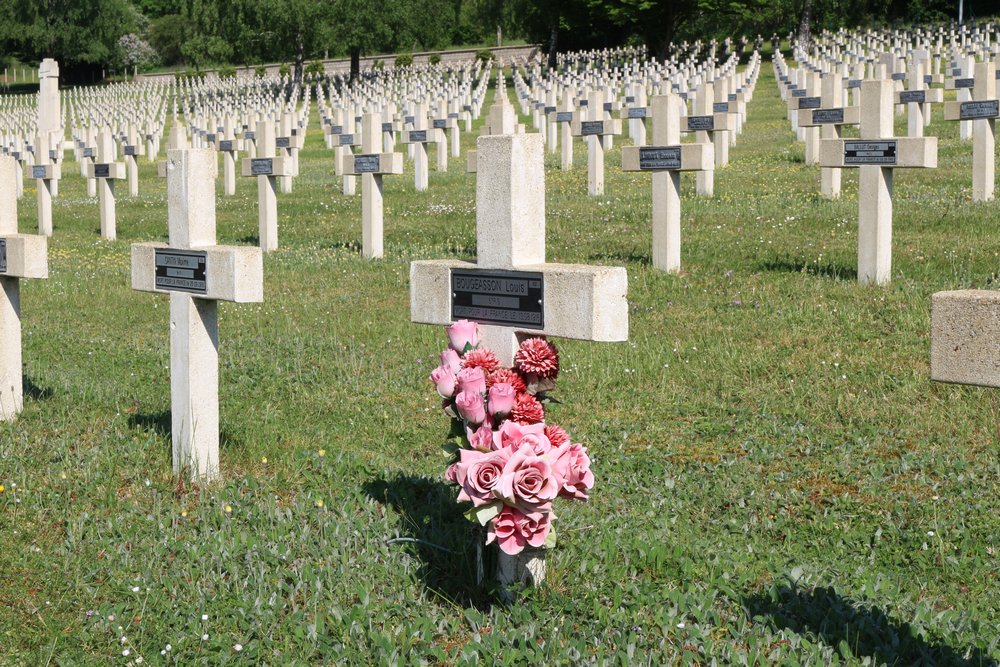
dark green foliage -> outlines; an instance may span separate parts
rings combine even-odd
[[[493,52],[488,49],[484,49],[477,52],[477,59],[482,61],[485,63],[495,58]]]
[[[436,53],[429,56],[428,61],[430,65],[436,65],[440,63],[442,58]]]
[[[308,75],[317,76],[321,76],[325,73],[325,69],[322,61],[313,61],[308,64],[304,72]]]
[[[257,78],[262,78],[266,76],[267,72],[267,68],[263,65],[260,65],[254,68],[254,73]]]
[[[182,62],[183,54],[181,49],[185,38],[185,18],[179,14],[168,14],[151,21],[147,33],[148,41],[158,53],[163,64],[168,65],[174,65]]]
[[[236,77],[237,72],[235,67],[230,65],[219,67],[218,72],[218,76],[222,79],[227,79]]]
[[[278,74],[283,77],[288,76],[291,74],[291,69],[288,63],[282,63],[279,67]]]
[[[395,67],[399,68],[409,66],[413,64],[413,58],[412,54],[406,53],[402,53],[397,55],[395,59]]]

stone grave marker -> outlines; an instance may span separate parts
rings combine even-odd
[[[403,153],[385,152],[380,154],[379,149],[382,142],[382,128],[381,115],[374,113],[364,114],[362,125],[362,154],[349,153],[345,158],[346,162],[343,167],[345,174],[360,175],[362,184],[362,218],[363,232],[362,253],[365,258],[370,259],[383,257],[383,174],[403,174]]]
[[[621,123],[619,119],[604,120],[604,94],[601,90],[591,93],[588,99],[588,120],[578,120],[574,118],[572,129],[573,136],[582,136],[587,143],[588,151],[588,195],[593,196],[599,196],[604,194],[604,173],[605,137],[621,134]]]
[[[215,185],[217,166],[215,151],[211,149],[168,150],[167,182],[169,245],[158,243],[134,243],[131,250],[132,286],[133,290],[170,294],[170,335],[171,429],[174,472],[187,471],[193,479],[213,480],[219,477],[218,328],[218,301],[259,302],[263,300],[263,272],[262,251],[257,247],[216,246]]]
[[[892,81],[881,79],[862,82],[860,129],[860,139],[821,139],[820,166],[860,168],[859,184],[858,280],[863,284],[887,284],[891,277],[892,203],[893,171],[897,168],[935,168],[937,164],[937,137],[895,137],[893,133],[894,94]]]
[[[110,131],[106,129],[98,132],[97,141],[98,160],[88,166],[88,178],[96,179],[99,199],[101,237],[113,241],[116,237],[116,209],[115,180],[121,180],[125,178],[125,163],[115,162],[115,150],[114,139]]]
[[[256,143],[259,157],[251,158],[244,158],[242,162],[242,176],[247,177],[256,177],[258,186],[259,244],[262,251],[269,252],[278,249],[277,197],[277,177],[292,175],[290,160],[284,157],[275,157],[274,124],[262,114],[256,124]]]
[[[37,199],[38,233],[44,236],[51,236],[53,231],[52,212],[52,190],[53,182],[59,179],[60,166],[50,159],[49,140],[55,135],[45,132],[39,132],[35,140],[35,163],[30,167],[32,178],[36,180]]]
[[[655,269],[676,273],[680,271],[680,172],[712,169],[714,165],[714,151],[709,143],[680,144],[680,125],[683,114],[683,102],[679,96],[672,94],[664,96],[656,96],[652,98],[653,146],[622,147],[623,171],[652,171],[652,262]]]
[[[479,156],[476,225],[478,255],[476,261],[434,260],[412,262],[410,269],[411,321],[444,326],[462,318],[480,322],[481,343],[494,351],[503,364],[511,365],[521,338],[540,335],[598,341],[625,341],[628,337],[627,275],[624,268],[546,263],[545,258],[545,196],[543,158],[543,140],[540,134],[514,134],[479,137],[477,144]],[[521,581],[538,585],[545,577],[544,551],[527,549],[516,557],[499,553],[498,578],[504,585]],[[490,278],[486,285],[502,282],[505,287],[500,295],[476,278]]]
[[[47,237],[40,235],[18,234],[17,201],[15,190],[16,162],[13,156],[0,156],[0,336],[4,342],[0,347],[0,420],[11,421],[21,412],[23,405],[23,377],[22,354],[20,280],[27,278],[48,278],[47,255]]]
[[[974,201],[988,201],[994,199],[995,179],[995,121],[1000,115],[1000,102],[996,94],[996,68],[993,61],[975,64],[973,100],[949,102],[945,103],[944,116],[946,120],[972,122],[973,154],[973,187],[972,196]]]

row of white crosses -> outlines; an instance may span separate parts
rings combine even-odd
[[[946,104],[945,119],[960,121],[960,137],[973,139],[973,201],[987,201],[993,198],[994,185],[993,150],[991,123],[998,113],[993,103],[995,86],[986,69],[993,66],[994,50],[983,49],[978,52],[986,61],[975,64],[975,50],[964,52],[952,46],[943,59],[940,34],[936,51],[925,42],[910,50],[908,59],[903,57],[898,48],[894,54],[884,53],[877,57],[877,65],[893,68],[892,77],[897,88],[895,102],[908,108],[908,136],[923,136],[923,128],[930,122],[930,103],[942,101],[942,90],[927,87],[932,83],[945,83],[947,89],[957,90],[958,102]],[[946,80],[938,71],[942,59],[949,63],[951,76]],[[909,78],[909,89],[902,91],[898,89],[907,71]],[[864,75],[864,64],[857,64],[854,71],[859,76]],[[876,71],[875,59],[871,59],[871,69]],[[929,73],[927,69],[928,62],[933,63]],[[827,194],[825,178],[823,193]]]

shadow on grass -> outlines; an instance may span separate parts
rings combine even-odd
[[[388,505],[402,516],[400,531],[406,540],[395,545],[400,548],[409,547],[421,561],[419,574],[428,590],[463,607],[474,607],[481,610],[488,610],[495,600],[494,588],[476,585],[476,540],[482,540],[463,513],[466,507],[456,502],[454,487],[443,482],[413,475],[399,475],[390,480],[373,478],[363,486],[366,494],[375,501]],[[495,558],[490,559],[491,549],[484,549],[485,572],[495,572]]]
[[[877,664],[906,665],[940,665],[978,667],[997,667],[998,662],[976,647],[962,652],[944,644],[934,643],[920,636],[919,630],[906,623],[895,621],[880,609],[842,596],[831,587],[801,588],[793,581],[743,600],[744,606],[752,619],[757,620],[761,617],[776,628],[813,636],[836,650],[842,659],[849,662],[868,656]]]
[[[25,396],[35,400],[45,400],[51,398],[54,394],[51,388],[37,386],[28,375],[23,375],[23,392]]]
[[[241,244],[255,245],[259,245],[260,241],[259,239],[259,235],[253,234],[252,235],[248,235],[241,238],[237,239],[237,242]]]
[[[155,413],[137,413],[128,415],[128,423],[133,428],[145,431],[151,431],[163,437],[170,438],[172,428],[172,413],[168,410]],[[219,448],[226,448],[232,446],[237,446],[241,443],[223,428],[219,435]]]
[[[828,262],[820,264],[799,260],[777,259],[762,262],[757,265],[756,270],[761,271],[806,273],[812,275],[823,276],[837,280],[857,280],[857,268],[849,267]]]

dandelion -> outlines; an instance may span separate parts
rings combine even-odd
[[[325,450],[326,449],[320,449],[318,452],[318,456],[320,457],[324,457],[326,453]]]
[[[321,508],[324,506],[324,501],[321,499],[317,499],[315,505],[316,503],[316,507]]]
[[[227,513],[227,514],[232,512],[232,506],[227,504],[224,509],[225,513]]]
[[[0,486],[0,493],[1,495],[4,491],[5,490],[3,485],[1,483]]]
[[[262,464],[266,464],[268,461],[267,457],[262,457],[261,462]]]

